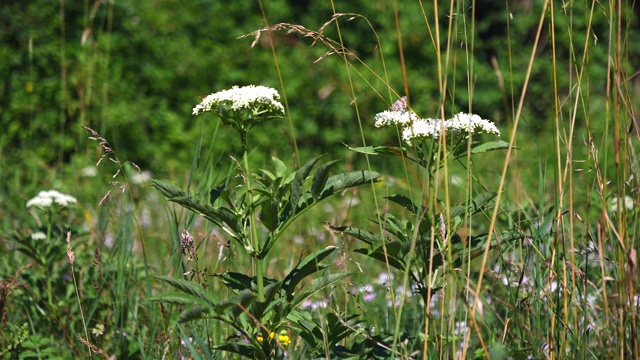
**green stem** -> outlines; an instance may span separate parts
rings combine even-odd
[[[52,246],[52,230],[53,214],[50,208],[47,215],[47,231],[46,250],[42,260],[46,263],[46,267],[50,267],[53,266],[53,262],[50,262],[51,258]],[[53,301],[52,278],[51,276],[47,276],[47,294],[49,306],[53,310],[54,305]],[[49,268],[48,271],[52,271],[55,269]],[[53,251],[58,251],[58,249],[54,249]]]
[[[253,250],[250,255],[253,258],[254,272],[257,281],[258,301],[264,301],[263,263],[263,259],[259,259],[260,249],[254,210],[251,210],[251,214],[248,214],[250,218],[250,233]],[[247,149],[246,144],[246,132],[240,131],[243,153],[243,158],[245,170],[247,188],[247,192],[249,196],[249,209],[254,209],[253,208],[253,197],[251,183],[251,174],[249,166]]]

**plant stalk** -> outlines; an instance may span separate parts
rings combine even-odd
[[[258,301],[264,301],[263,263],[263,259],[259,258],[260,252],[260,246],[257,231],[255,216],[253,209],[253,197],[250,177],[251,175],[248,159],[248,153],[246,143],[246,132],[240,131],[243,153],[243,159],[245,170],[247,189],[249,196],[249,207],[250,211],[249,215],[250,223],[250,234],[253,250],[250,254],[253,259],[254,271],[256,278],[258,294]]]

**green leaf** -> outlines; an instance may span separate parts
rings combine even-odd
[[[173,292],[171,293],[157,294],[147,299],[147,301],[151,301],[162,302],[179,305],[196,305],[204,307],[211,307],[211,304],[207,301],[195,296],[184,293],[179,293]]]
[[[497,192],[486,192],[478,195],[474,198],[472,200],[468,207],[468,208],[462,205],[452,207],[450,212],[450,216],[452,219],[458,217],[463,217],[465,213],[465,208],[469,216],[473,215],[486,208],[486,205],[497,196]]]
[[[214,349],[219,350],[235,353],[240,355],[248,359],[264,359],[268,358],[263,352],[257,349],[253,346],[249,344],[237,341],[232,342],[228,342],[223,345],[214,347]]]
[[[178,323],[183,323],[195,320],[199,320],[208,315],[210,311],[210,307],[195,306],[184,310],[181,312],[178,318]]]
[[[345,338],[351,333],[351,329],[355,328],[360,321],[357,318],[360,316],[356,314],[349,315],[346,319],[340,319],[337,315],[330,311],[327,315],[327,322],[328,326],[327,339],[329,344],[337,344]]]
[[[326,265],[321,265],[320,262],[325,258],[337,250],[337,246],[329,246],[324,249],[319,250],[313,253],[308,255],[287,275],[283,281],[283,288],[288,298],[292,297],[294,290],[298,283],[308,276],[327,267]]]
[[[274,232],[278,228],[279,222],[279,211],[278,204],[279,206],[278,200],[274,199],[270,201],[266,201],[262,204],[261,209],[260,219],[262,223],[270,232]]]
[[[257,297],[254,293],[248,290],[244,290],[234,297],[220,304],[220,308],[224,307],[225,308],[229,305],[231,305],[231,314],[233,319],[237,318],[239,315],[243,314],[256,299]],[[220,311],[217,308],[216,311]]]
[[[312,169],[315,165],[324,155],[321,155],[309,161],[299,169],[295,173],[295,177],[293,181],[291,189],[290,202],[294,213],[297,211],[298,203],[300,197],[302,193],[302,188],[306,179],[309,175]]]
[[[275,175],[269,171],[265,169],[260,169],[259,171],[265,174],[271,181],[275,181],[277,179],[276,175]]]
[[[329,177],[329,171],[333,165],[337,162],[337,160],[333,160],[322,165],[318,168],[314,175],[311,191],[313,199],[317,201],[321,194],[322,190],[324,190],[326,184]]]
[[[416,205],[407,197],[403,195],[395,194],[390,196],[384,197],[387,199],[400,205],[408,210],[415,215],[420,215],[421,213],[421,208]]]
[[[230,210],[224,207],[215,208],[211,206],[201,203],[197,199],[187,196],[186,193],[168,181],[156,180],[150,180],[153,182],[153,186],[165,196],[168,201],[174,202],[182,206],[203,216],[218,226],[222,226],[223,223],[227,224],[234,232],[238,232],[237,216]]]
[[[251,290],[253,278],[241,273],[233,272],[226,272],[219,274],[215,274],[214,276],[221,278],[224,285],[233,290],[239,292],[245,290]]]
[[[400,147],[378,146],[357,147],[355,148],[348,146],[346,147],[350,150],[359,153],[371,155],[387,155],[402,156],[406,157],[406,149]]]
[[[497,150],[501,150],[508,149],[509,147],[509,143],[501,140],[493,142],[485,142],[481,143],[476,146],[474,145],[471,150],[471,153],[475,154],[480,153]]]
[[[274,307],[285,299],[281,298],[275,300],[275,296],[278,294],[281,287],[281,283],[276,282],[265,287],[264,291],[265,295],[265,300],[260,302],[261,301],[256,301],[252,303],[249,313],[256,319],[261,320],[264,313],[266,313],[269,309]]]
[[[276,175],[278,178],[282,178],[285,176],[287,168],[284,162],[283,162],[279,159],[276,157],[272,157],[272,161],[276,170]]]
[[[384,249],[381,244],[373,248],[365,248],[355,249],[354,252],[359,253],[365,255],[382,262],[387,263],[391,266],[399,270],[404,271],[406,267],[405,262],[400,252],[401,246],[400,242],[390,242],[385,245]],[[386,249],[386,256],[385,253],[385,247]]]
[[[319,199],[323,199],[333,194],[341,192],[346,189],[371,182],[375,182],[381,175],[380,173],[366,170],[364,171],[357,171],[339,174],[331,177],[327,180],[319,198]]]
[[[317,347],[322,343],[324,338],[321,326],[316,322],[308,311],[303,311],[293,308],[291,312],[287,315],[287,319],[292,322],[291,328],[296,330],[300,337],[304,339],[307,344],[313,348]]]
[[[218,296],[204,289],[200,286],[188,281],[181,279],[176,279],[166,276],[157,276],[153,275],[153,277],[174,287],[186,293],[204,301],[205,301],[214,307],[219,300]]]
[[[210,204],[213,206],[215,202],[220,196],[223,190],[225,189],[226,185],[224,183],[215,188],[210,191]]]
[[[355,228],[348,226],[330,226],[330,228],[334,230],[339,231],[345,234],[356,238],[370,245],[374,243],[382,240],[382,238],[368,231]]]
[[[383,222],[383,229],[393,235],[396,239],[404,242],[409,240],[412,236],[412,222],[403,222],[395,217],[392,213],[388,213],[384,215]],[[372,220],[376,223],[378,223],[377,220]]]

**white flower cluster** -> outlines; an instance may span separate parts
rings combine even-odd
[[[466,133],[470,134],[479,133],[485,133],[499,135],[501,134],[493,122],[486,120],[475,114],[467,114],[461,112],[445,122],[445,128],[449,131]]]
[[[69,206],[67,205],[74,203],[78,203],[75,197],[69,195],[63,194],[55,190],[49,190],[47,191],[40,191],[37,196],[29,200],[26,204],[27,207],[33,207],[46,208],[56,204],[62,207]]]
[[[284,106],[277,100],[280,98],[279,93],[275,89],[263,86],[250,85],[242,87],[234,86],[230,89],[211,94],[205,97],[201,102],[193,108],[193,115],[198,115],[216,108],[221,104],[229,105],[231,111],[264,109],[279,115],[284,115]]]
[[[376,114],[374,118],[376,127],[385,127],[393,125],[397,125],[406,126],[420,119],[418,115],[412,111],[396,111],[389,110]]]
[[[376,114],[374,119],[376,127],[384,127],[395,125],[402,127],[402,137],[409,145],[412,139],[421,138],[430,138],[437,139],[440,135],[443,128],[447,135],[456,138],[481,133],[500,135],[499,131],[493,122],[486,120],[475,114],[458,113],[452,118],[444,121],[437,119],[423,119],[417,116],[413,111],[409,110],[396,111],[389,110]]]
[[[36,232],[31,234],[31,239],[35,241],[41,240],[45,240],[47,237],[47,235],[45,233],[41,232]]]
[[[419,119],[403,129],[402,137],[406,142],[410,144],[411,139],[418,138],[430,138],[437,139],[440,135],[442,123],[440,120],[428,119]]]
[[[609,207],[608,207],[610,212],[616,212],[618,209],[619,204],[621,206],[620,207],[625,209],[629,211],[633,210],[635,203],[633,198],[627,195],[626,195],[622,198],[616,195],[615,195],[609,199]]]

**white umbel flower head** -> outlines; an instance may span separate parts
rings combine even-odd
[[[278,100],[280,96],[276,89],[263,86],[248,85],[243,87],[234,86],[230,89],[211,94],[205,97],[201,102],[193,108],[193,115],[197,115],[214,110],[220,105],[227,105],[231,111],[251,110],[255,114],[263,112],[268,112],[272,115],[284,115],[284,107]]]
[[[37,196],[29,200],[26,204],[27,207],[33,207],[46,208],[50,207],[55,204],[64,207],[69,206],[67,205],[78,203],[75,197],[69,195],[63,194],[55,190],[49,190],[47,191],[40,191]]]
[[[420,119],[416,113],[412,111],[396,111],[389,110],[376,114],[374,118],[375,122],[375,127],[385,127],[394,125],[403,126],[410,126],[414,122]]]
[[[432,119],[419,119],[403,129],[402,138],[409,144],[411,144],[411,140],[417,138],[431,138],[436,139],[439,137],[441,130],[441,121]]]
[[[499,135],[501,134],[493,122],[486,120],[475,114],[460,113],[456,114],[452,119],[445,121],[445,128],[447,129],[447,133],[459,133],[474,134],[483,133]]]
[[[44,240],[48,237],[47,236],[45,233],[41,232],[36,232],[31,234],[31,239],[35,241],[40,240]]]

